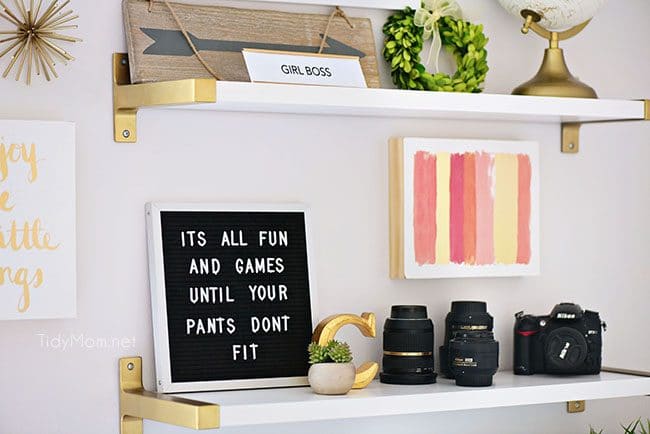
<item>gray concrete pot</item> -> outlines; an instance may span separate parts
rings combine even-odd
[[[350,391],[355,380],[356,370],[353,363],[319,363],[311,366],[308,373],[308,377],[309,383],[314,392],[318,394],[329,395],[340,395],[345,394]]]

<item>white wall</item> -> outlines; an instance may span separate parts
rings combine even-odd
[[[149,200],[206,201],[302,201],[313,208],[320,313],[375,311],[381,325],[392,303],[427,303],[440,339],[442,321],[452,299],[486,299],[495,318],[504,369],[510,367],[512,314],[522,308],[540,315],[562,300],[573,300],[601,312],[611,327],[606,338],[606,358],[618,364],[634,357],[638,365],[649,366],[648,333],[650,216],[649,125],[641,123],[584,126],[581,153],[575,156],[559,154],[559,126],[504,123],[160,111],[141,113],[138,144],[117,144],[112,141],[110,53],[125,50],[119,0],[74,0],[72,4],[81,14],[79,34],[85,41],[72,48],[78,60],[61,70],[61,80],[28,88],[11,80],[0,80],[0,118],[67,120],[77,122],[78,319],[58,321],[2,322],[0,335],[0,434],[82,433],[108,434],[118,432],[117,358],[129,355],[143,355],[147,388],[153,385],[153,354],[144,229],[143,204]],[[387,278],[387,138],[394,135],[538,140],[541,145],[542,275],[534,278],[416,281],[392,281]],[[587,433],[589,424],[619,433],[618,422],[650,415],[649,398],[589,402],[585,414],[567,415],[562,404],[517,408],[223,431],[233,433],[372,432],[455,433]],[[565,44],[570,68],[604,97],[631,98],[650,97],[650,49],[647,26],[650,4],[644,0],[611,1],[583,34]],[[461,2],[470,18],[482,21],[490,38],[487,92],[504,93],[534,74],[545,43],[535,36],[520,36],[519,22],[502,11],[496,1],[468,0]],[[53,337],[83,334],[91,338],[135,337],[135,348],[53,350],[42,347],[39,332]],[[379,358],[381,342],[363,339],[352,330],[340,334],[352,343],[358,360]],[[186,432],[147,422],[145,432]],[[355,12],[373,15],[378,33],[386,14],[364,10]]]

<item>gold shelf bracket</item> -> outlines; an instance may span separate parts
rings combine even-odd
[[[151,83],[131,84],[128,56],[124,53],[113,53],[113,100],[114,138],[115,142],[126,143],[135,143],[137,139],[137,112],[140,107],[172,105],[180,105],[198,103],[216,103],[216,80],[204,78],[169,81]]]
[[[580,144],[580,127],[585,124],[605,123],[624,122],[650,120],[650,100],[644,100],[644,118],[634,119],[610,120],[579,122],[566,122],[561,124],[561,149],[562,153],[567,153],[574,154],[579,152]]]
[[[568,401],[567,404],[567,412],[570,413],[580,413],[585,411],[586,409],[586,402],[583,400],[579,400],[575,401]]]
[[[611,367],[607,367],[603,366],[601,369],[602,372],[616,373],[641,377],[650,377],[650,371],[641,371],[637,370],[623,369]],[[567,413],[583,413],[586,409],[586,400],[575,400],[573,401],[567,401]],[[646,116],[648,113],[648,103],[646,100]]]
[[[581,125],[580,123],[562,123],[561,127],[562,131],[561,151],[564,153],[579,153],[579,133]]]
[[[143,419],[153,420],[163,423],[199,430],[220,428],[220,407],[215,404],[206,403],[147,391],[142,386],[142,360],[139,356],[119,359],[119,395],[120,417],[120,434],[143,434]]]

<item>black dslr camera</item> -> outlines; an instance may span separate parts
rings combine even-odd
[[[514,331],[514,373],[518,375],[528,375],[544,373],[553,374],[599,374],[601,369],[602,353],[602,333],[606,328],[606,324],[602,322],[598,313],[591,311],[583,311],[579,305],[571,303],[562,303],[555,306],[550,315],[544,316],[525,315],[521,312],[517,313]]]

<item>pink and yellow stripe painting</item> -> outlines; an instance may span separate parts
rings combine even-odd
[[[414,156],[414,202],[413,217],[415,262],[421,266],[427,264],[461,264],[471,266],[503,264],[504,265],[529,264],[531,260],[531,159],[527,154],[474,152],[457,153],[417,151]]]

